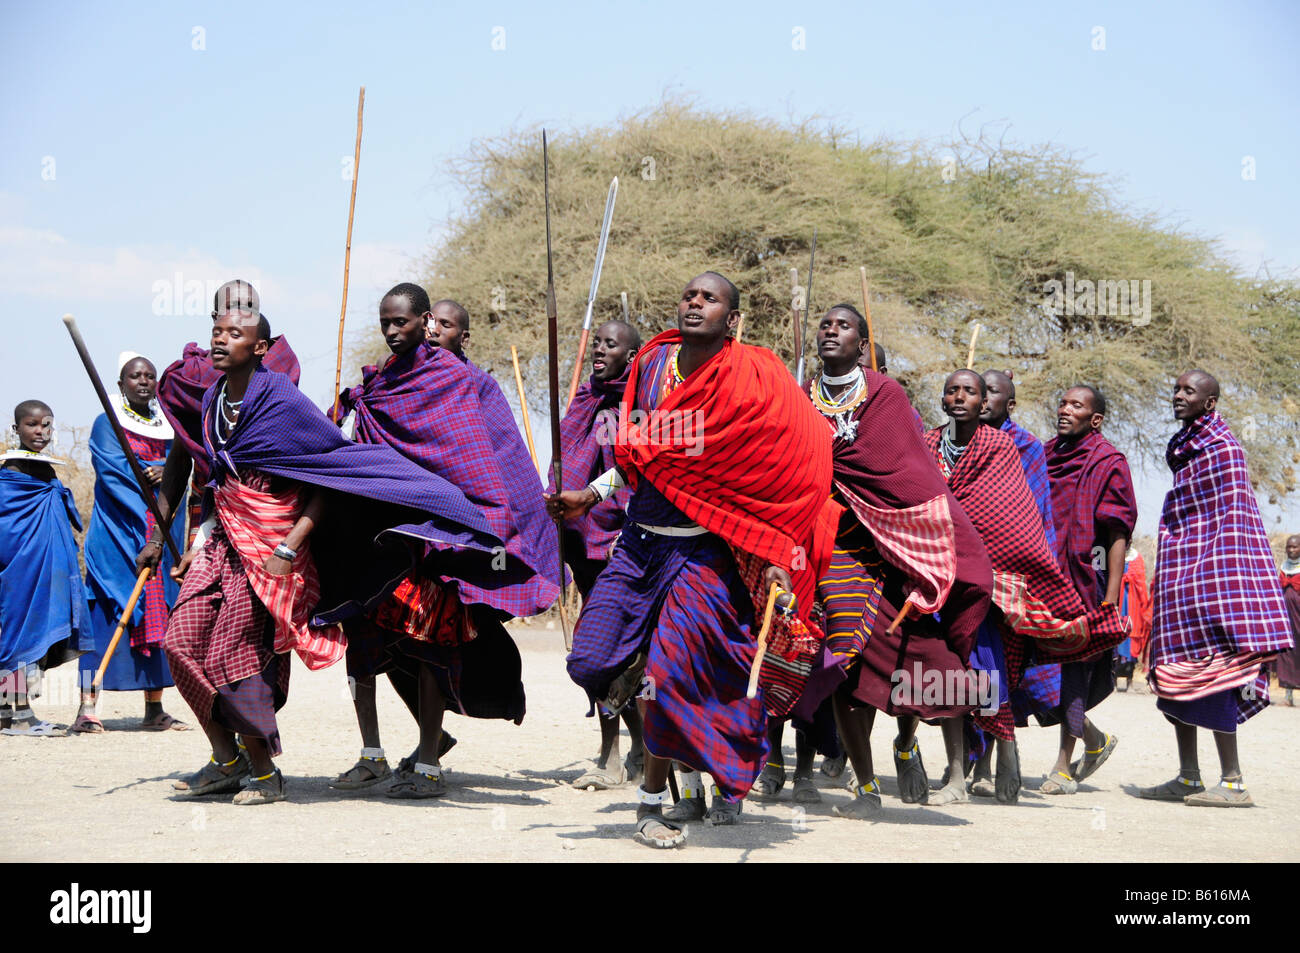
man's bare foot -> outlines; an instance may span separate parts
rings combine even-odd
[[[1009,804],[1016,804],[1022,785],[1018,748],[1013,739],[1009,742],[998,741],[997,748],[996,784],[994,792],[998,803]]]
[[[633,837],[636,842],[655,849],[671,849],[684,846],[687,835],[686,829],[669,822],[661,813],[656,812],[643,814],[639,810],[636,830]]]
[[[877,783],[874,790],[867,790],[863,788],[858,788],[852,801],[846,804],[835,805],[834,812],[837,816],[857,820],[873,820],[882,812],[882,802]]]
[[[929,806],[940,806],[957,803],[965,802],[969,800],[965,787],[964,777],[951,780],[948,784],[936,791],[929,792],[923,803]]]

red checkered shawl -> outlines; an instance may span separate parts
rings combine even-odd
[[[700,442],[693,447],[630,421],[626,398],[621,409],[616,460],[632,486],[643,476],[685,515],[735,548],[791,572],[801,614],[812,607],[817,575],[830,559],[840,507],[829,499],[832,475],[829,431],[778,358],[768,350],[727,340],[721,351],[693,373],[658,405],[656,413],[698,413]],[[625,395],[636,395],[638,373],[659,350],[682,341],[680,331],[672,330],[657,335],[638,352],[630,371]]]
[[[863,368],[869,395],[851,414],[857,425],[857,436],[851,444],[839,438],[833,441],[834,482],[860,522],[870,531],[881,555],[908,577],[914,589],[908,597],[923,613],[940,609],[950,648],[963,659],[969,656],[979,625],[988,611],[992,577],[988,556],[977,531],[951,492],[915,426],[915,413],[900,385],[887,376]]]
[[[1048,546],[1042,518],[1024,474],[1016,444],[1008,433],[980,424],[949,477],[949,487],[982,538],[994,571],[993,600],[1016,633],[1041,641],[1040,648],[1054,656],[1074,655],[1086,649],[1089,656],[1117,644],[1125,636],[1125,627],[1114,606],[1107,606],[1088,617],[1086,607]],[[935,459],[939,460],[943,427],[928,432],[924,438]]]
[[[1051,493],[1052,516],[1055,524],[1056,556],[1088,608],[1097,608],[1105,596],[1099,572],[1105,567],[1104,555],[1095,567],[1093,549],[1107,536],[1111,527],[1119,528],[1126,538],[1130,538],[1137,519],[1137,504],[1126,457],[1098,432],[1092,431],[1078,439],[1059,437],[1044,442]]]

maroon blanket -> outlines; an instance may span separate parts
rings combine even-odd
[[[1051,492],[1051,501],[1057,548],[1055,555],[1089,609],[1098,608],[1105,595],[1104,577],[1105,555],[1095,559],[1093,550],[1114,526],[1130,539],[1137,517],[1137,503],[1126,457],[1098,432],[1091,432],[1078,440],[1057,437],[1044,442]]]
[[[911,566],[895,566],[885,573],[883,593],[873,628],[865,647],[854,698],[890,714],[915,713],[927,718],[961,713],[945,705],[926,705],[914,691],[910,703],[896,704],[890,693],[895,685],[911,685],[919,664],[921,672],[966,672],[979,625],[988,612],[993,579],[988,554],[974,526],[952,494],[916,428],[914,414],[902,388],[889,377],[864,369],[869,397],[853,413],[858,436],[850,443],[838,438],[833,443],[834,482],[840,490],[879,510],[919,510],[936,498],[944,500],[956,549],[951,588],[936,620],[932,615],[911,616],[891,635],[885,634],[905,596],[904,584],[912,577]],[[871,524],[860,519],[870,532]]]

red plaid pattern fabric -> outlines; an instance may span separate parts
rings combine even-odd
[[[270,575],[263,567],[277,543],[289,534],[302,512],[299,488],[295,485],[280,493],[269,492],[269,483],[251,474],[243,474],[240,479],[229,478],[216,488],[214,497],[218,517],[231,544],[238,553],[250,586],[275,620],[275,651],[280,654],[294,649],[310,670],[326,668],[342,658],[346,649],[346,640],[341,624],[315,628],[309,622],[320,595],[318,579],[308,543],[301,545],[288,575]]]
[[[861,499],[848,485],[837,481],[836,486],[863,525],[869,530],[879,552],[891,563],[908,575],[911,585],[906,601],[923,615],[937,611],[947,599],[956,576],[956,556],[953,523],[946,496],[937,496],[916,506],[904,508],[882,508],[873,506]]]
[[[1258,680],[1263,665],[1277,656],[1276,652],[1254,652],[1246,654],[1226,655],[1218,654],[1203,658],[1157,664],[1151,668],[1150,681],[1154,690],[1162,698],[1184,701],[1194,701],[1226,690],[1240,688]]]
[[[168,624],[164,648],[175,685],[205,729],[211,721],[212,703],[219,688],[260,674],[274,655],[265,641],[269,613],[250,588],[239,557],[219,527],[192,561]]]

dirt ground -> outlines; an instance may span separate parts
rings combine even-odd
[[[1176,761],[1173,734],[1145,690],[1115,694],[1093,713],[1098,724],[1121,739],[1109,763],[1070,797],[1045,797],[1037,789],[1055,754],[1055,729],[1027,728],[1019,735],[1025,790],[1014,808],[980,800],[939,809],[901,804],[888,761],[881,775],[887,809],[870,824],[840,819],[830,809],[850,796],[838,782],[816,775],[824,802],[800,812],[790,804],[788,784],[778,803],[747,802],[739,826],[713,829],[693,824],[684,851],[651,852],[631,841],[634,788],[591,793],[570,787],[598,746],[598,729],[584,714],[584,698],[565,673],[559,631],[520,627],[512,630],[522,650],[529,711],[523,726],[449,716],[447,726],[460,743],[443,761],[452,793],[439,801],[403,801],[386,798],[382,786],[348,794],[329,790],[327,780],[353,763],[360,747],[342,665],[311,674],[296,662],[290,697],[280,721],[285,752],[278,762],[288,781],[288,802],[253,808],[234,807],[227,796],[189,801],[171,798],[170,780],[196,770],[209,755],[200,731],[153,733],[132,730],[144,706],[141,694],[106,693],[100,705],[108,734],[38,739],[0,736],[0,856],[9,861],[561,861],[867,861],[880,858],[939,861],[1293,861],[1300,850],[1300,792],[1292,774],[1300,761],[1300,709],[1275,705],[1243,727],[1240,759],[1257,807],[1249,810],[1212,810],[1138,800],[1134,790],[1173,777]],[[387,686],[380,691],[380,716],[388,754],[394,762],[415,747],[416,726]],[[51,672],[37,714],[67,724],[76,714],[71,672]],[[943,763],[939,730],[922,726],[920,740],[934,787]],[[1218,776],[1212,741],[1203,735],[1200,756],[1206,776]],[[169,689],[164,700],[173,715],[193,721],[178,693]],[[886,753],[890,734],[883,720],[877,725],[876,751]],[[787,763],[793,765],[793,733],[786,732]]]

